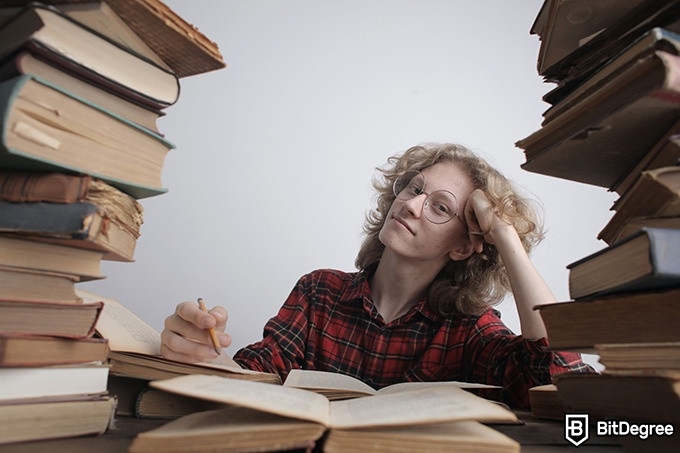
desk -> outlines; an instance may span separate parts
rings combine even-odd
[[[100,436],[62,439],[48,441],[23,443],[12,445],[0,446],[0,453],[33,453],[37,452],[64,453],[119,453],[126,452],[132,440],[137,433],[149,430],[164,424],[167,420],[140,419],[118,415],[116,419],[116,428]],[[522,446],[522,453],[539,453],[564,452],[570,450],[575,451],[575,447],[568,444],[563,435],[564,427],[563,422],[539,419],[526,412],[516,412],[522,423],[514,425],[493,425],[494,428],[519,442]],[[617,442],[615,438],[599,438],[591,435],[590,439],[578,448],[579,453],[620,453],[624,450]]]

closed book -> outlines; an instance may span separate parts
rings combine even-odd
[[[673,287],[680,287],[680,229],[653,228],[643,227],[642,229],[609,246],[568,265],[569,275],[569,289],[571,298],[575,299],[592,296],[643,290],[648,290]]]
[[[80,78],[61,67],[43,58],[38,54],[26,50],[6,57],[0,64],[0,80],[5,80],[24,75],[30,75],[40,78],[60,87],[80,97],[87,99],[92,102],[111,112],[160,134],[157,122],[159,118],[164,115],[164,111],[147,105],[142,105]]]
[[[45,81],[29,76],[21,76],[0,83],[0,109],[1,121],[0,166],[6,168],[48,171],[69,171],[89,174],[105,181],[136,198],[140,198],[159,194],[167,191],[162,187],[161,175],[167,152],[175,146],[151,131],[103,109],[87,100],[79,97]]]
[[[49,272],[70,274],[78,276],[78,281],[90,281],[104,278],[101,272],[101,262],[104,252],[61,245],[28,240],[17,237],[0,235],[0,268],[5,267],[23,269],[30,269]]]
[[[517,147],[524,149],[525,161],[521,166],[527,171],[611,189],[616,186],[665,134],[675,123],[680,113],[680,57],[659,50],[645,58],[641,58],[594,91],[525,138],[516,142]]]
[[[0,333],[7,335],[33,335],[54,336],[68,338],[84,338],[92,336],[95,331],[95,327],[103,306],[102,302],[75,304],[67,304],[43,302],[32,302],[0,300]]]
[[[0,388],[0,402],[28,400],[43,398],[69,397],[71,396],[105,394],[109,369],[105,365],[94,363],[91,364],[54,366],[0,368],[0,380],[2,384]]]
[[[680,217],[680,165],[674,165],[650,170],[643,171],[633,185],[615,201],[611,209],[615,212],[597,236],[608,244],[612,244],[617,240],[622,238],[621,231],[627,220],[642,217]]]
[[[626,420],[631,423],[636,422],[650,422],[668,424],[677,424],[680,420],[680,372],[663,375],[633,376],[625,376],[601,374],[562,374],[555,377],[558,394],[572,412],[586,412],[604,417]]]
[[[32,302],[39,301],[67,304],[75,304],[83,302],[75,293],[75,284],[80,280],[76,275],[4,266],[0,266],[0,300],[11,300]]]
[[[680,372],[680,342],[655,342],[651,343],[634,343],[598,344],[594,346],[599,357],[599,361],[605,368],[606,374],[638,374],[642,375],[669,371]]]
[[[34,172],[0,168],[0,200],[14,202],[38,202],[45,201],[55,203],[72,203],[85,200],[92,179],[89,175],[77,174],[70,174],[59,172]]]
[[[0,59],[22,49],[29,49],[68,72],[74,73],[94,84],[137,102],[158,109],[166,107],[176,102],[179,96],[180,87],[178,78],[175,73],[134,52],[130,49],[86,27],[57,9],[44,4],[34,3],[23,9],[0,28]]]
[[[611,295],[540,305],[535,308],[539,311],[546,328],[548,341],[552,350],[573,350],[581,352],[594,352],[595,345],[615,343],[680,342],[680,288],[666,290],[642,291]]]
[[[101,434],[114,426],[114,418],[116,403],[115,399],[107,396],[96,396],[57,400],[21,402],[10,404],[0,404],[0,445],[14,444],[20,447],[25,446],[19,442],[39,441],[50,439],[60,439],[80,436]],[[43,448],[39,443],[32,446],[39,451]]]
[[[0,367],[37,367],[49,365],[59,365],[92,362],[106,362],[108,347],[107,340],[99,338],[90,337],[81,339],[73,339],[27,334],[8,334],[0,333]]]
[[[225,64],[216,44],[209,39],[196,27],[178,15],[169,7],[159,0],[92,0],[92,3],[106,3],[130,28],[134,33],[180,77],[184,77],[224,68]],[[33,0],[0,0],[0,6],[5,7],[25,6]],[[83,0],[46,0],[42,3],[52,4],[61,8],[65,5],[84,3]],[[64,8],[67,14],[71,14],[70,8]]]

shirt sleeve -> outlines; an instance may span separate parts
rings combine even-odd
[[[233,359],[244,368],[278,374],[283,381],[292,368],[301,368],[304,360],[307,340],[309,299],[306,294],[303,276],[298,282],[275,317],[271,318],[265,325],[263,333],[263,339],[236,352]]]
[[[579,353],[551,351],[548,347],[548,341],[544,338],[533,340],[516,335],[505,326],[495,310],[489,310],[479,318],[469,335],[465,347],[466,363],[470,364],[466,378],[473,382],[479,382],[501,386],[500,399],[509,406],[520,409],[530,409],[528,389],[535,386],[550,383],[553,375],[568,372],[577,372],[582,373],[595,372],[591,367],[584,363]],[[487,398],[495,392],[486,392]]]

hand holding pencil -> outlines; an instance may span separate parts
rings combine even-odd
[[[210,328],[208,331],[213,346],[217,354],[221,354],[221,347],[220,343],[218,339],[214,328]],[[207,308],[202,298],[198,298],[198,303],[201,310],[208,313]]]

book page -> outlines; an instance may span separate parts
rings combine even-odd
[[[461,420],[516,421],[516,416],[510,411],[498,405],[452,385],[423,387],[412,391],[386,394],[346,400],[334,401],[330,402],[330,427],[335,428],[411,425]]]
[[[376,394],[376,390],[363,382],[351,376],[330,372],[312,370],[292,369],[289,373],[283,385],[293,387],[314,390],[342,390],[355,392],[370,395]]]
[[[104,297],[94,293],[76,289],[76,294],[86,302],[104,301],[104,307],[97,323],[96,330],[101,336],[108,339],[111,350],[118,352],[127,352],[154,356],[162,360],[160,350],[161,340],[159,332],[118,301],[113,299]],[[200,366],[219,369],[223,369],[242,374],[254,374],[259,372],[244,369],[223,352],[224,364],[201,362],[195,364]]]
[[[208,375],[186,375],[175,378],[151,381],[149,385],[155,388],[173,393],[251,408],[275,414],[316,422],[328,427],[329,417],[329,402],[327,398],[316,393],[296,388],[245,380],[232,379]]]

